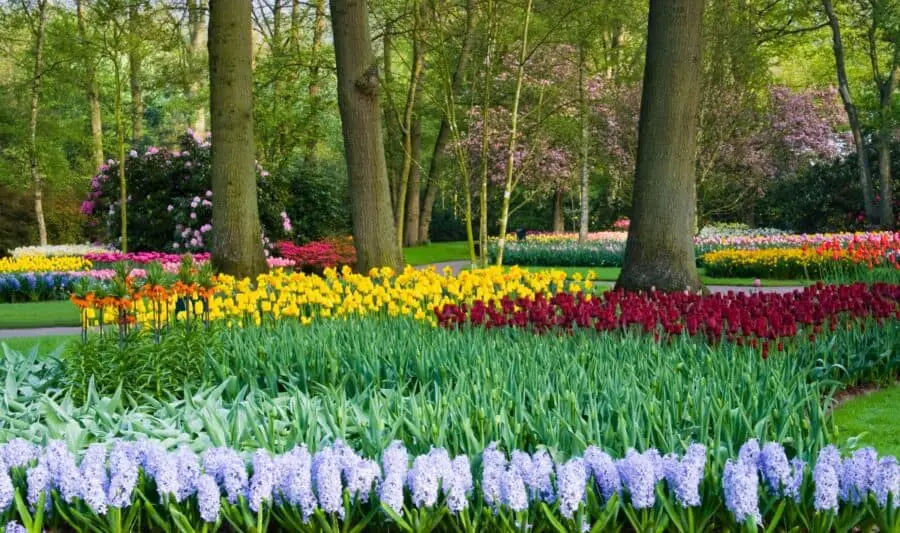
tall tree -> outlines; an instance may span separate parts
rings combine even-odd
[[[891,146],[893,134],[893,96],[896,90],[900,76],[900,19],[900,3],[895,0],[867,0],[868,8],[869,26],[867,30],[867,49],[874,82],[877,90],[878,102],[876,147],[878,155],[880,190],[880,218],[881,226],[886,229],[893,229],[896,224],[895,215],[893,211],[893,194],[891,176]],[[881,47],[878,39],[879,33],[887,44],[888,58],[886,68],[882,69],[879,53]]]
[[[30,116],[29,125],[29,159],[34,199],[35,213],[38,225],[40,245],[47,245],[47,231],[43,209],[43,181],[39,166],[39,155],[36,136],[37,132],[39,105],[43,72],[43,54],[48,4],[48,0],[37,0],[32,15],[32,32],[34,40],[34,64],[31,86]]]
[[[832,31],[833,48],[839,92],[846,112],[859,162],[859,178],[862,194],[865,214],[869,222],[874,222],[877,218],[873,196],[871,172],[857,110],[850,92],[846,69],[840,22],[833,6],[832,0],[822,0],[822,5]]]
[[[192,128],[201,135],[206,131],[207,125],[206,117],[208,102],[204,99],[199,97],[203,79],[203,55],[205,51],[207,30],[207,0],[188,0],[188,41],[186,49],[187,53],[187,84],[185,92],[194,109],[191,124]]]
[[[316,156],[317,145],[319,141],[321,105],[321,82],[319,58],[327,23],[325,9],[325,0],[315,0],[312,6],[314,13],[313,38],[310,51],[311,60],[309,76],[308,95],[309,99],[308,106],[309,110],[306,125],[308,129],[305,150],[305,160],[308,165]]]
[[[208,40],[212,150],[211,156],[213,203],[212,263],[222,272],[237,276],[254,276],[267,270],[267,265],[263,250],[257,202],[252,103],[252,36],[250,0],[214,0],[210,5]]]
[[[444,158],[443,156],[450,138],[450,125],[446,114],[443,114],[433,149],[420,210],[418,236],[419,245],[426,242],[429,238],[433,207],[439,190],[439,181],[441,168]],[[478,8],[475,0],[467,0],[465,26],[460,50],[449,91],[453,95],[458,94],[463,86],[468,68],[476,35],[476,26],[478,22]]]
[[[499,225],[499,232],[496,265],[502,265],[512,192],[514,185],[515,162],[518,140],[518,115],[528,49],[528,38],[531,19],[533,0],[527,0],[520,51],[518,60],[515,89],[511,114],[511,123],[508,147],[508,157],[506,163],[504,186]]]
[[[702,288],[695,262],[693,239],[696,205],[695,166],[702,67],[701,43],[704,0],[651,0],[648,21],[648,35],[639,126],[638,151],[630,226],[623,266],[616,286],[629,290],[646,290],[652,287],[665,291]]]
[[[141,75],[143,55],[140,30],[142,25],[140,8],[141,0],[128,0],[128,13],[129,35],[128,53],[129,67],[129,78],[131,102],[132,144],[138,144],[143,136],[143,121],[144,117],[143,90],[141,82]]]
[[[354,243],[357,250],[357,267],[362,271],[381,266],[401,267],[402,259],[393,224],[381,121],[378,68],[371,46],[366,0],[330,0],[338,85],[338,98],[351,195],[351,213]]]
[[[95,54],[88,36],[85,20],[84,5],[86,0],[76,0],[76,14],[77,26],[81,50],[80,54],[83,59],[85,72],[84,81],[88,101],[91,131],[91,141],[93,170],[97,171],[104,162],[102,123],[102,117],[100,103],[99,89],[96,78]]]

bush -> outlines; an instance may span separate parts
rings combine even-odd
[[[345,266],[355,267],[356,259],[356,251],[351,238],[333,238],[308,243],[303,245],[297,245],[289,241],[282,241],[276,245],[282,257],[294,261],[296,269],[308,273],[321,273],[324,269]]]
[[[819,164],[809,167],[803,172],[777,179],[759,204],[757,220],[762,224],[808,233],[819,232],[854,231],[864,228],[862,197],[859,185],[858,155],[854,153],[832,164]],[[892,145],[892,176],[894,183],[895,214],[900,218],[900,195],[896,192],[900,183],[900,142]],[[868,156],[871,163],[873,179],[877,182],[878,173],[877,156],[871,149]]]
[[[132,149],[126,160],[126,181],[128,193],[128,238],[130,251],[145,251],[202,252],[207,250],[208,233],[214,230],[211,224],[212,216],[211,167],[209,143],[190,134],[181,138],[181,151],[171,151],[150,147],[142,156]],[[110,160],[92,180],[88,198],[82,205],[82,212],[90,217],[88,225],[97,231],[102,240],[118,246],[121,232],[121,222],[119,213],[120,187],[117,162]],[[283,209],[276,181],[264,170],[257,166],[257,188],[260,216],[264,233],[274,239],[285,236],[281,213]]]
[[[350,204],[346,171],[342,160],[335,161],[317,161],[313,166],[307,166],[301,161],[296,161],[277,177],[279,186],[273,189],[283,191],[284,196],[277,200],[279,205],[284,205],[287,213],[292,221],[295,229],[293,239],[302,242],[321,240],[327,237],[344,236],[351,233]]]

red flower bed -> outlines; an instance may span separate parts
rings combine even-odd
[[[631,293],[612,291],[597,295],[561,293],[550,296],[539,294],[534,299],[518,298],[487,302],[475,301],[471,306],[450,304],[435,310],[440,325],[449,328],[470,325],[492,328],[513,327],[539,333],[585,329],[611,331],[634,328],[659,338],[684,334],[701,335],[711,342],[727,339],[740,344],[761,345],[765,356],[770,342],[775,342],[779,349],[783,348],[783,341],[795,337],[802,332],[813,337],[825,328],[834,331],[840,323],[844,328],[871,318],[879,321],[900,317],[900,285],[880,284],[827,285],[820,283],[815,286],[785,294],[771,293],[733,293],[706,295],[675,293]]]
[[[356,252],[351,239],[329,239],[311,242],[303,245],[298,245],[289,241],[278,242],[277,247],[282,257],[295,261],[298,269],[319,272],[329,267],[352,266],[356,263]]]

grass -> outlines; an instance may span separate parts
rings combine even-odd
[[[403,248],[404,256],[406,264],[415,266],[436,263],[465,260],[468,258],[468,250],[466,241],[457,241],[455,242],[442,242],[432,243],[414,247]]]
[[[900,385],[887,388],[853,398],[840,405],[834,412],[834,421],[838,431],[837,436],[843,442],[859,436],[858,446],[873,446],[881,454],[900,456],[900,418],[898,418],[898,406],[900,406]]]
[[[0,329],[19,329],[55,327],[80,326],[80,319],[78,311],[67,299],[62,301],[56,301],[0,304]]]
[[[68,335],[54,336],[11,337],[7,338],[0,338],[0,345],[5,344],[13,351],[24,352],[29,352],[34,349],[43,354],[55,352],[59,347],[79,338],[77,335]]]
[[[613,282],[617,280],[621,269],[618,267],[564,267],[542,266],[527,266],[522,268],[526,270],[533,271],[551,269],[565,271],[569,276],[579,273],[585,277],[590,271],[594,272],[597,280]],[[730,286],[752,286],[755,280],[752,278],[721,278],[709,277],[704,275],[704,269],[700,267],[699,271],[703,282],[707,285]],[[787,280],[761,279],[761,286],[766,287],[787,287],[800,286],[804,284],[804,280]]]

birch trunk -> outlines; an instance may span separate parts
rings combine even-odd
[[[46,246],[48,241],[46,225],[43,210],[43,180],[40,173],[38,149],[36,136],[38,119],[39,103],[43,71],[43,51],[45,32],[45,26],[47,14],[47,0],[37,0],[36,6],[37,12],[37,19],[34,29],[35,46],[34,51],[34,64],[31,91],[29,130],[29,156],[30,170],[34,195],[34,206],[38,227],[40,246]]]

